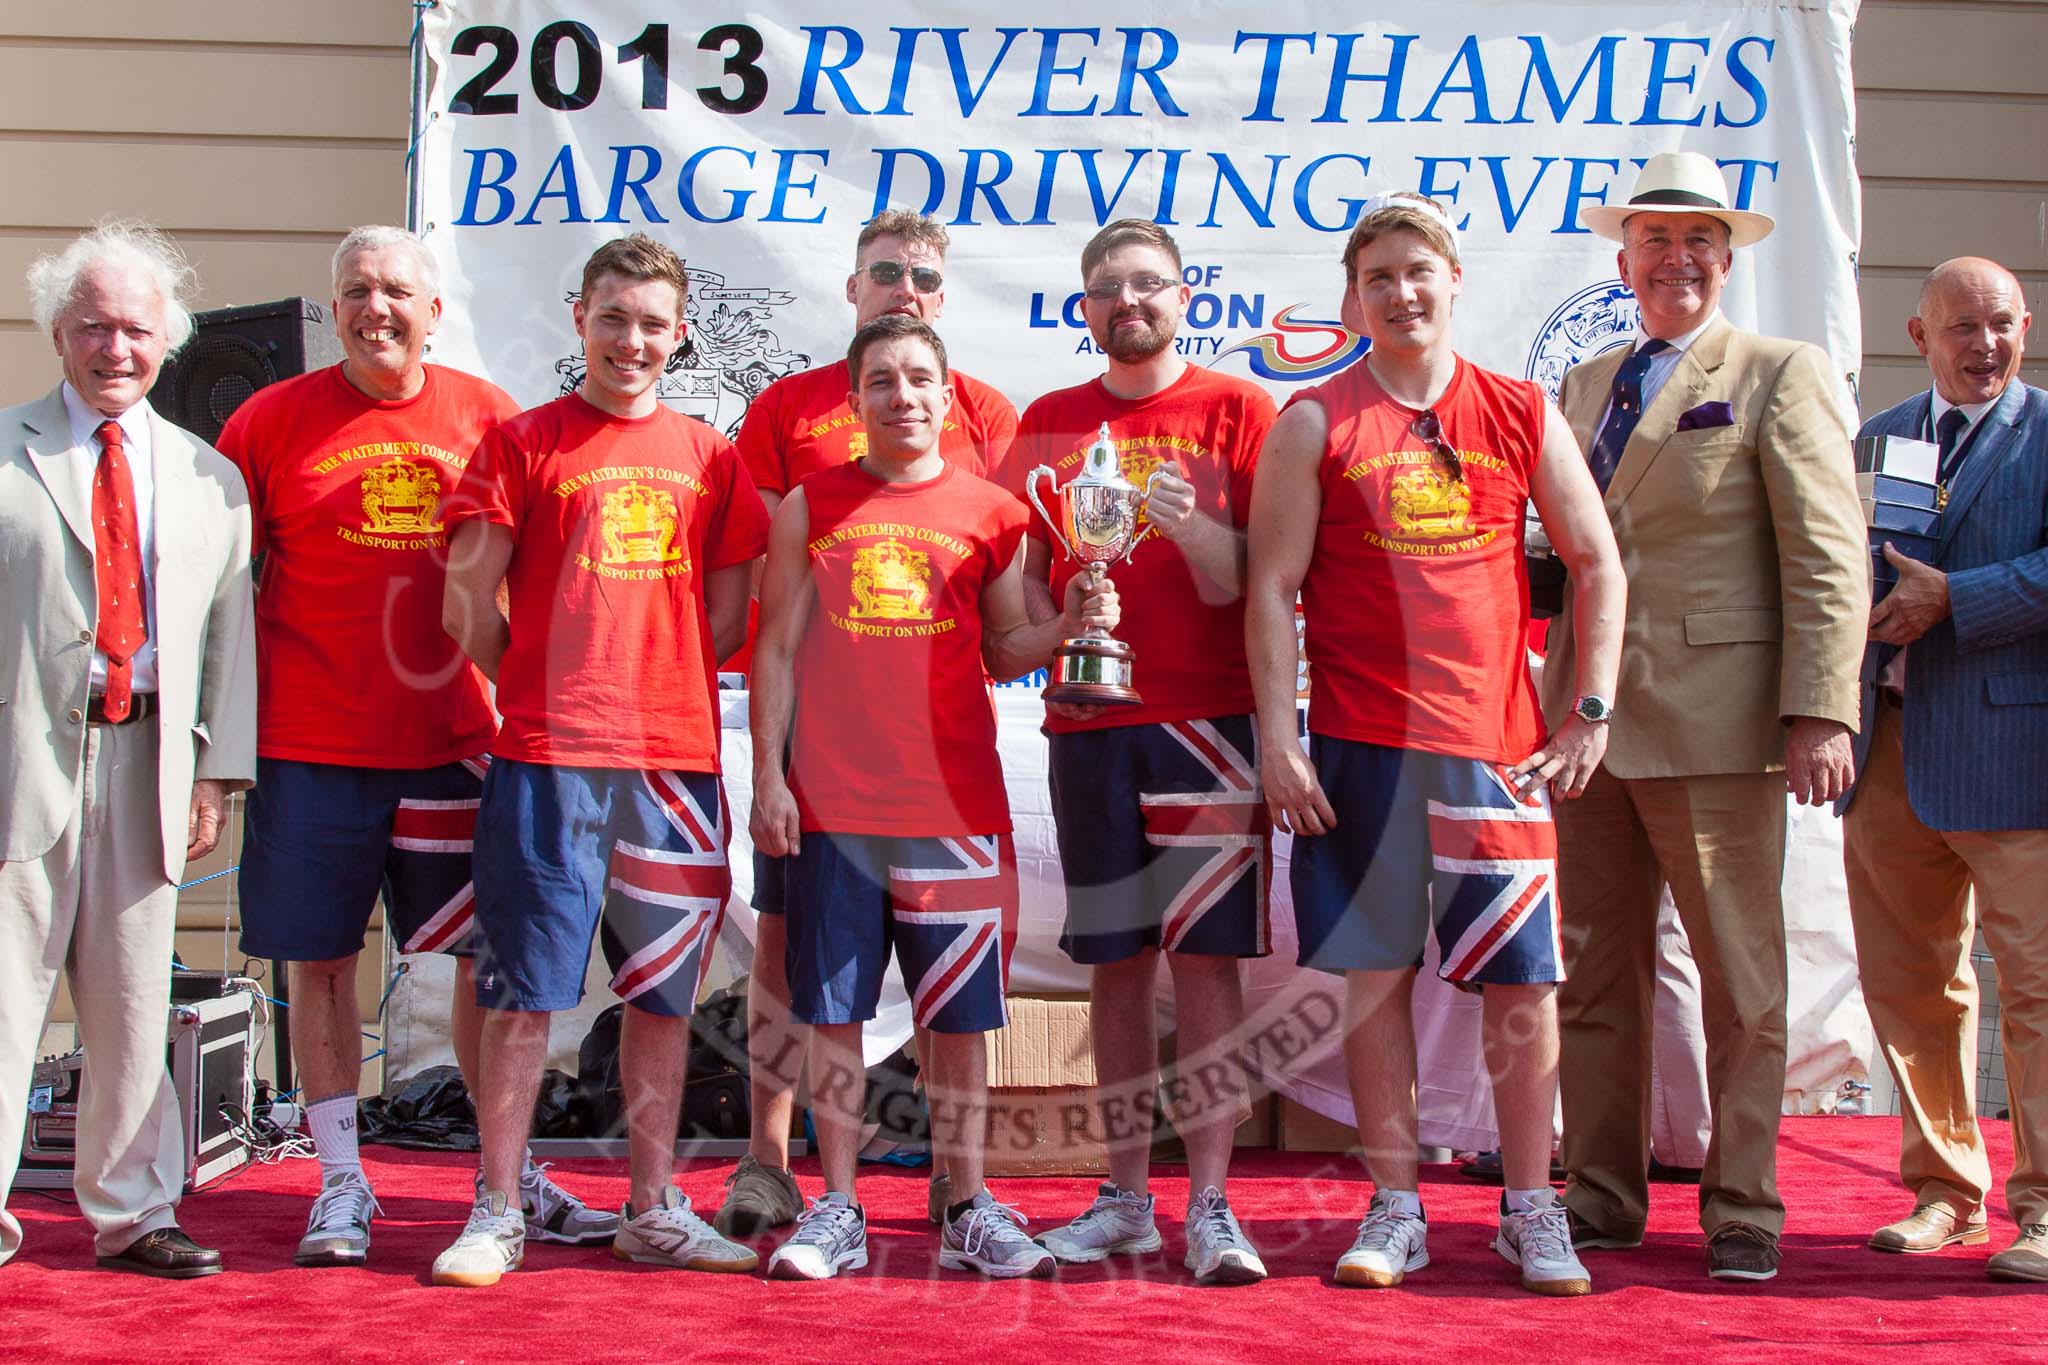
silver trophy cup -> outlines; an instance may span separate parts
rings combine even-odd
[[[1074,560],[1085,564],[1090,578],[1100,582],[1110,564],[1124,561],[1154,528],[1137,524],[1156,471],[1143,489],[1124,479],[1106,422],[1085,454],[1083,469],[1061,487],[1052,468],[1041,465],[1032,469],[1025,483],[1026,495]],[[1137,704],[1142,698],[1132,686],[1133,656],[1131,648],[1104,632],[1091,631],[1062,643],[1055,651],[1051,682],[1041,694],[1048,701],[1098,705]],[[1059,515],[1049,511],[1037,492],[1041,478],[1052,487]]]

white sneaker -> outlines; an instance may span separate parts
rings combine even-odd
[[[1547,1202],[1524,1212],[1502,1213],[1494,1247],[1504,1258],[1521,1269],[1521,1286],[1534,1293],[1553,1296],[1576,1296],[1591,1293],[1590,1277],[1573,1249],[1565,1206],[1552,1195]]]
[[[1101,1261],[1111,1255],[1140,1255],[1158,1251],[1163,1243],[1154,1221],[1154,1198],[1122,1190],[1107,1181],[1100,1186],[1096,1200],[1069,1224],[1048,1231],[1035,1240],[1062,1262],[1078,1264]]]
[[[1334,1275],[1339,1284],[1368,1287],[1392,1287],[1400,1284],[1406,1273],[1427,1266],[1426,1221],[1421,1215],[1407,1215],[1397,1210],[1386,1192],[1375,1192],[1367,1215],[1361,1222],[1352,1247],[1338,1261]]]
[[[1187,1248],[1184,1260],[1185,1267],[1193,1272],[1199,1284],[1242,1284],[1260,1281],[1268,1275],[1261,1258],[1242,1230],[1223,1193],[1212,1185],[1201,1191],[1190,1204],[1186,1219]]]
[[[810,1202],[808,1210],[799,1218],[794,1232],[771,1256],[767,1273],[771,1278],[817,1280],[834,1277],[840,1269],[863,1269],[868,1262],[864,1215],[845,1194],[830,1192]]]
[[[967,1213],[957,1221],[948,1217],[941,1230],[939,1263],[943,1269],[972,1269],[993,1278],[1053,1277],[1057,1263],[1052,1253],[1026,1236],[1022,1229],[1023,1215],[1014,1208],[997,1203],[985,1190],[976,1196]]]
[[[673,1185],[664,1187],[662,1203],[634,1215],[629,1206],[621,1212],[621,1222],[613,1241],[614,1256],[621,1260],[703,1271],[732,1273],[752,1271],[759,1264],[756,1253],[719,1235],[709,1224],[692,1212],[688,1199]]]
[[[613,1240],[619,1225],[619,1216],[609,1211],[594,1209],[553,1181],[547,1174],[548,1163],[534,1163],[529,1158],[521,1173],[520,1192],[527,1237],[535,1241],[577,1246],[597,1245]]]
[[[475,1202],[464,1229],[456,1241],[436,1258],[432,1268],[432,1282],[437,1285],[483,1287],[494,1285],[506,1272],[518,1269],[523,1260],[524,1220],[518,1212],[510,1209],[503,1193],[489,1191]]]
[[[382,1212],[360,1168],[347,1168],[328,1175],[310,1210],[307,1228],[294,1257],[295,1264],[306,1267],[357,1266],[366,1262],[372,1215]]]

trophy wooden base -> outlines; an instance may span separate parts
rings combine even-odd
[[[1090,705],[1132,705],[1141,702],[1140,694],[1131,687],[1134,654],[1128,645],[1107,636],[1096,637],[1084,636],[1064,641],[1054,652],[1051,683],[1040,694],[1046,701]]]

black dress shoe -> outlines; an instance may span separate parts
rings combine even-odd
[[[171,1226],[146,1233],[118,1255],[96,1257],[97,1264],[103,1268],[170,1279],[189,1279],[220,1273],[223,1267],[219,1250],[197,1246],[179,1227]]]

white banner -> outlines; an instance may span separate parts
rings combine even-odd
[[[575,383],[581,362],[567,307],[588,252],[611,236],[642,229],[675,247],[692,268],[691,337],[662,380],[665,399],[729,432],[768,381],[841,355],[853,321],[844,294],[860,224],[887,206],[933,212],[952,232],[942,329],[961,368],[1002,388],[1017,404],[1100,371],[1078,308],[1078,251],[1101,223],[1130,216],[1159,220],[1177,235],[1194,295],[1179,343],[1189,359],[1265,381],[1281,396],[1354,360],[1365,344],[1338,326],[1342,241],[1367,194],[1417,188],[1451,205],[1461,222],[1467,277],[1456,326],[1459,349],[1483,365],[1555,386],[1564,368],[1626,338],[1635,321],[1610,245],[1577,227],[1581,206],[1624,199],[1640,163],[1660,150],[1695,149],[1721,162],[1737,205],[1773,214],[1778,232],[1740,255],[1722,304],[1736,324],[1823,344],[1848,376],[1861,364],[1854,254],[1860,231],[1849,48],[1856,0],[1755,3],[1459,0],[1369,6],[1320,0],[1274,5],[1039,0],[1026,21],[984,4],[939,0],[871,19],[819,0],[714,7],[663,0],[440,0],[423,23],[430,70],[415,163],[418,221],[443,265],[447,309],[433,358],[486,375],[531,405]]]

